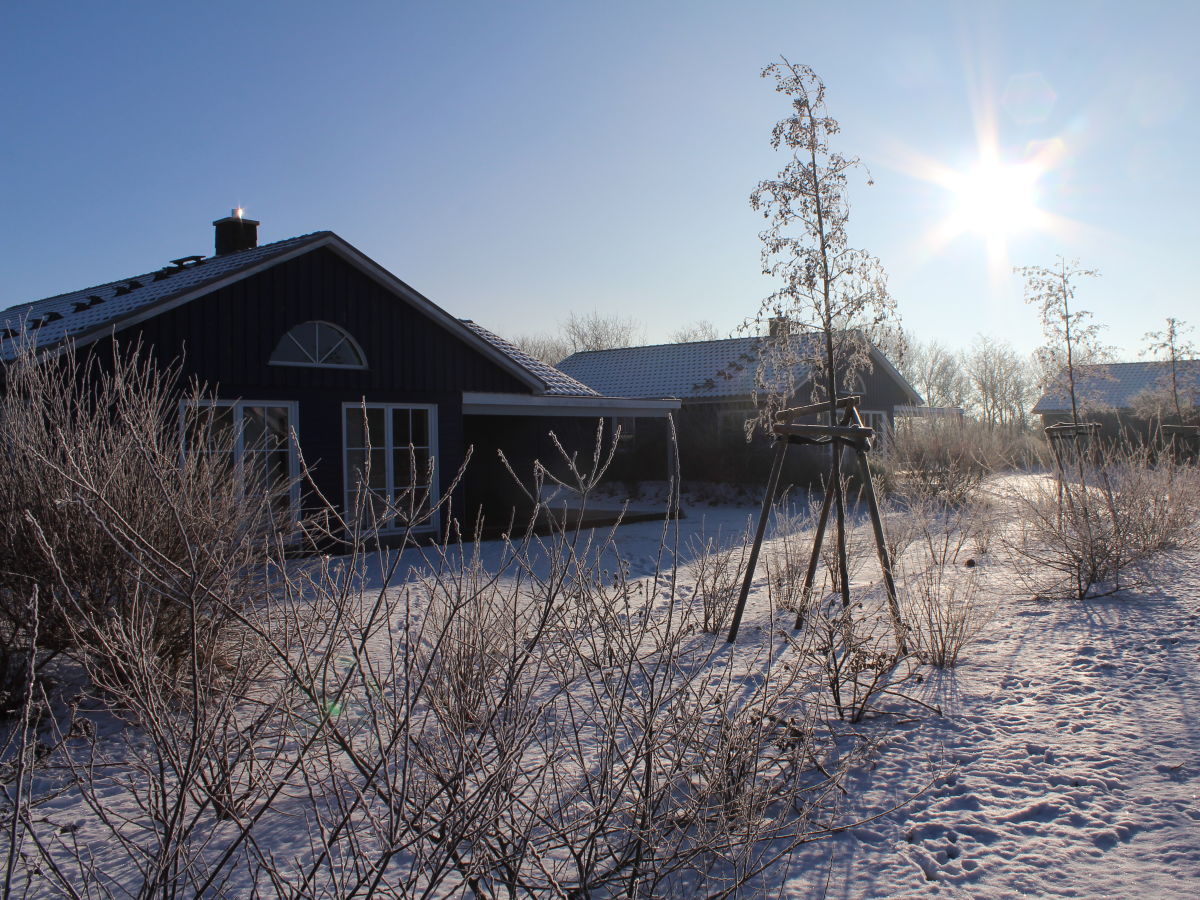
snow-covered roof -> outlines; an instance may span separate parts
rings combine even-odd
[[[558,369],[609,396],[638,397],[675,397],[683,399],[744,397],[752,394],[761,345],[766,340],[757,336],[727,339],[577,352],[559,363]]]
[[[568,397],[599,397],[596,390],[530,355],[474,322],[456,319],[329,231],[321,231],[214,257],[193,256],[180,258],[154,271],[15,306],[0,312],[0,358],[11,359],[23,345],[35,350],[55,347],[67,341],[83,344],[176,305],[320,246],[327,246],[375,278],[379,278],[443,326],[456,333],[524,381],[537,394]]]
[[[770,354],[770,338],[754,336],[684,343],[675,343],[575,353],[558,364],[559,369],[608,396],[623,397],[667,397],[720,400],[749,397],[753,392],[761,353]],[[877,348],[871,346],[871,358],[876,367],[886,372],[919,403],[920,396]],[[791,336],[792,347],[786,355],[795,358],[809,357],[815,348],[800,346],[800,342],[812,342],[821,339],[815,332]],[[793,373],[792,383],[798,387],[807,377],[806,366],[798,365]],[[764,378],[770,382],[786,383],[771,370],[769,361]]]
[[[1076,397],[1078,404],[1092,411],[1132,409],[1139,395],[1171,389],[1171,367],[1169,362],[1161,361],[1080,365],[1075,367]],[[1071,407],[1067,375],[1065,369],[1057,378],[1054,385],[1045,393],[1032,410],[1036,414],[1070,413]],[[1200,360],[1183,360],[1178,363],[1178,380],[1182,396],[1193,398],[1200,394]]]
[[[27,345],[34,349],[53,347],[68,339],[81,341],[119,326],[125,321],[176,297],[194,292],[325,239],[331,232],[316,232],[238,252],[207,258],[199,256],[184,257],[151,272],[15,306],[0,312],[0,357],[12,358],[20,346]]]
[[[530,355],[512,343],[490,331],[472,320],[460,319],[459,321],[474,333],[514,362],[539,378],[545,385],[545,394],[563,396],[601,396],[599,392],[555,367],[548,364]]]

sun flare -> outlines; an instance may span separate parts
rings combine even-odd
[[[1068,235],[1078,230],[1080,224],[1048,210],[1045,204],[1054,202],[1049,175],[1062,165],[1069,152],[1065,141],[1057,137],[1028,144],[1018,158],[1007,158],[995,140],[992,129],[987,129],[980,140],[976,160],[956,167],[921,154],[904,145],[893,144],[890,166],[940,189],[943,213],[929,228],[915,236],[913,248],[915,258],[930,259],[964,238],[974,238],[984,251],[992,284],[1001,285],[1011,277],[1012,263],[1010,246],[1032,234]]]
[[[1018,165],[1004,164],[997,161],[983,161],[966,172],[954,174],[947,186],[954,195],[954,207],[951,215],[953,222],[952,229],[958,232],[972,232],[993,240],[1014,235],[1037,227],[1041,216],[1038,206],[1037,180],[1040,174],[1031,164]]]

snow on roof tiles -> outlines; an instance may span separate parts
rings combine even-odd
[[[558,368],[608,396],[637,398],[658,397],[674,397],[682,399],[719,399],[749,396],[753,392],[760,351],[768,338],[744,337],[717,340],[578,352],[559,363]]]
[[[1162,390],[1170,390],[1171,378],[1169,362],[1134,362],[1128,363],[1090,364],[1075,367],[1076,401],[1085,408],[1092,410],[1116,410],[1132,408],[1139,394]],[[1038,402],[1031,412],[1038,414],[1070,412],[1071,406],[1065,369],[1053,385]],[[1179,361],[1178,379],[1182,394],[1191,397],[1200,396],[1200,360]]]
[[[514,362],[528,371],[546,385],[545,393],[549,395],[564,396],[600,396],[599,392],[557,368],[537,359],[510,342],[471,320],[463,319],[458,320],[474,333]]]
[[[190,262],[165,266],[159,270],[15,306],[0,312],[0,357],[11,359],[25,342],[35,349],[54,346],[65,340],[76,338],[116,324],[126,318],[172,297],[180,295],[269,260],[273,257],[329,236],[331,232],[316,232],[238,252],[208,258],[184,257]]]

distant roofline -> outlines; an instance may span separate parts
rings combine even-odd
[[[770,335],[744,335],[746,336],[711,339],[701,341],[667,342],[611,348],[600,350],[577,351],[565,357],[563,361],[576,357],[670,348],[688,347],[750,341],[754,342],[769,340]],[[920,405],[924,403],[924,398],[877,346],[874,342],[868,339],[872,362],[881,368],[915,401],[912,405]],[[705,397],[701,396],[690,396],[686,398],[691,402],[709,401],[714,402],[724,402],[738,398],[751,396],[750,392]],[[820,331],[813,329],[806,329],[791,336],[807,337],[820,335]]]
[[[1063,414],[1071,412],[1069,389],[1066,384],[1068,368],[1063,367],[1055,375],[1053,381],[1030,410],[1031,415]],[[1130,367],[1154,367],[1168,370],[1171,364],[1170,360],[1142,360],[1077,364],[1073,366],[1077,377],[1102,377],[1100,373],[1114,373],[1114,369]],[[1081,406],[1095,410],[1119,411],[1132,409],[1128,402],[1144,391],[1152,389],[1155,385],[1139,385],[1137,393],[1120,398],[1126,404],[1116,406],[1106,403],[1097,403],[1087,396],[1077,398]],[[1177,363],[1190,369],[1200,364],[1200,358],[1177,359]],[[1085,384],[1083,388],[1086,396],[1088,388]]]

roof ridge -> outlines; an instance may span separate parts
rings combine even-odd
[[[127,277],[118,278],[111,281],[84,287],[29,301],[22,301],[0,310],[0,316],[20,307],[31,307],[38,304],[62,299],[74,295],[103,290],[138,280],[152,278],[156,273],[171,269],[169,260],[168,264],[152,270]],[[318,237],[333,235],[332,231],[324,230],[291,237],[228,254],[200,256],[199,262],[179,268],[189,270],[194,266],[201,266],[218,259],[226,260],[243,254],[279,248],[283,245]],[[178,257],[184,260],[189,257]]]
[[[655,344],[646,344],[590,350],[583,350],[575,351],[570,355],[575,355],[646,349],[665,347],[681,347],[694,346],[702,344],[716,344],[762,338],[766,335],[746,335],[747,336],[711,339],[696,341],[686,341],[682,342],[668,341]]]
[[[1146,360],[1120,361],[1107,362],[1079,363],[1072,364],[1076,369],[1097,368],[1120,366],[1163,365],[1169,365],[1171,361],[1168,359],[1150,359]],[[1176,363],[1193,363],[1200,362],[1200,357],[1195,358],[1176,359]],[[1067,367],[1063,367],[1060,371],[1065,372]]]

